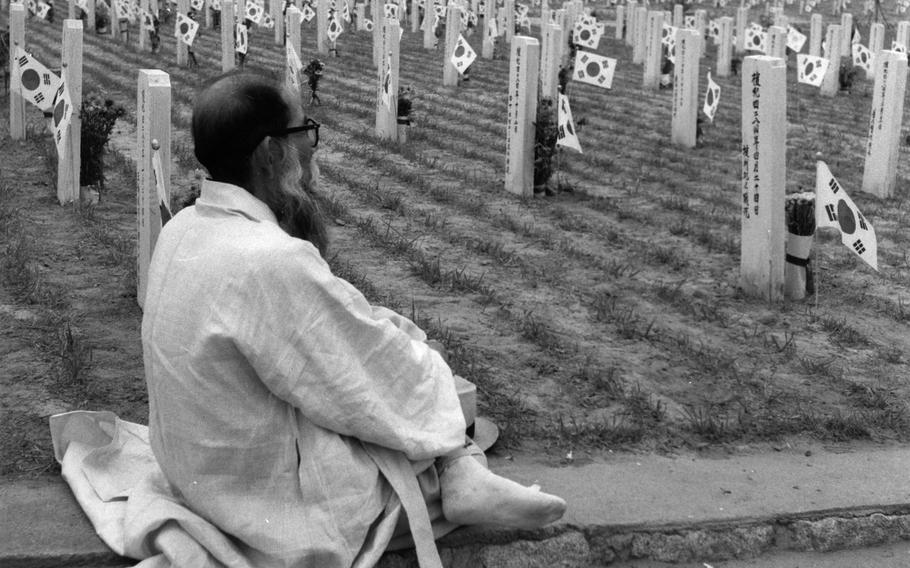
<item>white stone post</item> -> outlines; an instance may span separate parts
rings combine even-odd
[[[638,6],[636,10],[634,33],[633,54],[633,64],[643,64],[644,62],[647,43],[646,31],[648,19],[648,9],[643,6]]]
[[[736,34],[735,53],[739,55],[745,53],[745,32],[749,16],[749,7],[742,6],[737,9],[736,22]]]
[[[615,28],[615,32],[614,39],[618,40],[622,40],[624,36],[623,36],[625,20],[625,5],[617,5],[616,8]]]
[[[376,134],[380,139],[398,140],[397,112],[399,79],[399,55],[400,51],[399,36],[399,20],[395,18],[384,18],[381,33],[381,55],[378,71],[376,106]],[[390,104],[386,105],[383,95],[383,91],[387,77],[389,81]]]
[[[786,67],[781,59],[764,56],[744,57],[742,68],[742,214],[740,285],[746,295],[777,302],[783,297],[786,229],[785,219],[786,149]]]
[[[492,59],[494,52],[494,43],[497,39],[490,34],[489,25],[490,22],[495,20],[495,0],[485,0],[485,11],[483,21],[484,28],[483,33],[482,51],[481,56],[485,59]]]
[[[286,29],[285,14],[283,12],[283,0],[271,0],[270,6],[271,10],[270,13],[274,23],[273,36],[274,44],[279,46],[284,45]],[[211,14],[211,10],[208,4],[211,0],[207,0],[207,12]]]
[[[776,26],[772,26],[768,29],[767,36],[767,40],[769,43],[768,55],[772,57],[781,58],[786,64],[787,52],[787,36],[788,30],[785,28]]]
[[[9,4],[10,25],[9,59],[10,81],[9,101],[10,107],[10,135],[12,140],[21,140],[26,138],[25,119],[25,100],[22,94],[22,88],[19,74],[15,72],[16,67],[15,54],[15,46],[25,48],[25,13],[26,9],[24,4],[14,2]]]
[[[205,0],[202,11],[204,24],[205,29],[212,29],[214,24],[213,17],[213,12],[211,2],[211,0]],[[275,23],[275,28],[277,29],[281,27],[279,22],[280,20],[275,18],[273,14],[275,11],[274,7],[279,5],[279,2],[272,0],[269,5],[270,13],[272,16]],[[278,10],[278,16],[280,19],[281,13],[280,7]]]
[[[566,41],[561,27],[555,24],[544,24],[540,61],[540,72],[541,98],[547,98],[556,101],[558,92],[558,75],[561,47]]]
[[[222,0],[221,7],[220,25],[222,57],[222,72],[227,72],[234,68],[236,64],[235,45],[235,18],[234,16],[235,8],[233,0]]]
[[[906,50],[910,51],[910,21],[900,21],[897,25],[896,36],[894,40],[902,44]]]
[[[695,28],[699,35],[700,42],[699,55],[702,58],[706,52],[706,44],[705,37],[707,26],[707,12],[703,9],[699,9],[695,11]]]
[[[655,10],[648,13],[646,38],[646,51],[644,60],[643,81],[643,88],[655,90],[659,88],[661,73],[662,55],[663,51],[662,36],[664,20],[664,12]]]
[[[907,77],[908,59],[906,54],[884,49],[875,56],[880,61],[876,72],[862,186],[862,191],[884,198],[893,197],[897,179],[897,168],[901,138],[901,128]]]
[[[853,18],[852,14],[848,12],[843,12],[841,19],[841,45],[840,52],[842,56],[852,57]]]
[[[96,5],[95,0],[87,0],[87,6],[84,31],[95,31],[96,28],[95,23],[95,17]]]
[[[327,55],[330,51],[330,42],[328,39],[329,11],[328,0],[317,0],[316,4],[317,6],[317,53]],[[377,23],[381,25],[382,21]]]
[[[672,25],[678,28],[682,28],[684,25],[684,6],[678,3],[674,5]]]
[[[810,23],[809,54],[816,57],[822,57],[822,52],[821,48],[823,32],[823,15],[816,13],[811,16]]]
[[[519,35],[513,39],[511,50],[508,90],[505,190],[524,197],[533,196],[533,170],[535,129],[537,106],[537,91],[540,48],[538,39]]]
[[[628,47],[634,47],[634,40],[636,27],[635,26],[635,20],[637,16],[636,8],[638,7],[638,2],[635,0],[628,0],[625,14],[626,20],[625,31],[625,41]]]
[[[461,10],[457,5],[453,4],[448,7],[446,15],[446,30],[443,69],[443,85],[447,87],[454,87],[458,85],[458,71],[451,61],[461,30]]]
[[[287,36],[285,39],[297,55],[301,56],[302,39],[301,32],[302,13],[295,5],[290,5],[285,14],[287,20],[286,24],[287,32]]]
[[[420,26],[420,13],[418,4],[418,0],[411,0],[410,7],[411,11],[410,14],[411,32],[416,34],[419,30]],[[475,14],[478,18],[479,16],[475,10]],[[475,9],[478,2],[475,2]]]
[[[511,45],[512,40],[515,35],[515,0],[505,0],[503,8],[505,12],[505,29],[504,40],[507,44]]]
[[[57,195],[60,204],[75,202],[80,198],[81,114],[83,71],[83,28],[81,19],[65,19],[63,26],[62,67],[62,76],[70,97],[72,107],[71,120],[63,153],[58,162]]]
[[[426,0],[426,5],[424,15],[424,24],[423,48],[430,50],[435,49],[436,45],[436,40],[433,25],[435,18],[434,6],[431,0]],[[488,24],[492,19],[492,14],[491,10],[495,8],[495,1],[491,0],[486,0],[487,15],[484,20],[485,30]],[[484,55],[483,57],[492,58],[492,41],[489,50],[489,56]],[[488,33],[484,31],[484,46],[486,46]],[[483,52],[486,53],[486,47]]]
[[[732,17],[726,16],[718,18],[719,34],[719,41],[717,50],[717,54],[716,72],[718,77],[729,77],[731,73],[731,67],[733,47],[733,41],[732,36],[734,21]]]
[[[137,219],[138,241],[137,274],[137,300],[140,306],[144,306],[148,276],[148,267],[161,227],[160,211],[152,159],[153,152],[152,141],[158,142],[166,192],[169,196],[170,176],[171,103],[171,87],[168,74],[159,70],[144,69],[139,71],[138,80],[136,116],[137,120]],[[225,0],[224,5],[232,4],[231,0]]]
[[[109,15],[111,35],[111,39],[118,42],[121,40],[121,36],[118,5],[119,1],[127,1],[125,0],[109,0],[109,4],[110,8]]]
[[[820,87],[820,95],[832,97],[836,95],[839,90],[840,44],[841,46],[841,26],[837,24],[830,24],[827,29],[825,44],[825,58],[830,59],[830,64]]]
[[[866,70],[866,80],[874,80],[876,75],[878,63],[880,59],[879,54],[884,48],[884,35],[885,33],[884,24],[880,23],[872,23],[870,29],[869,48],[873,56],[873,64],[870,70]]]
[[[180,67],[184,67],[188,65],[189,58],[188,56],[189,48],[178,36],[176,40],[176,51],[177,65]],[[189,8],[189,0],[177,0],[177,12],[188,16]]]
[[[696,146],[696,137],[698,102],[699,58],[700,40],[697,31],[689,29],[678,29],[676,36],[676,62],[674,66],[674,80],[672,106],[671,140],[674,144],[690,148]]]

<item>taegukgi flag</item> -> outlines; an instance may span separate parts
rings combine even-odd
[[[872,224],[865,219],[856,206],[831,173],[827,165],[821,161],[817,161],[816,195],[815,208],[817,227],[835,227],[840,230],[842,243],[849,248],[877,271],[877,240]]]

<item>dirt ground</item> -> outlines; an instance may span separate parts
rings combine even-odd
[[[819,236],[815,260],[821,298],[770,305],[738,291],[739,209],[734,191],[739,176],[739,77],[725,81],[719,117],[696,150],[671,146],[667,138],[670,93],[641,90],[641,67],[621,63],[611,91],[573,86],[573,114],[589,123],[579,131],[585,154],[562,153],[562,177],[575,191],[524,201],[502,191],[505,91],[507,60],[480,63],[457,92],[442,87],[437,55],[422,51],[420,38],[406,32],[402,72],[419,94],[417,120],[405,145],[373,139],[375,88],[368,35],[345,36],[341,57],[330,60],[321,92],[322,105],[307,110],[325,125],[319,151],[325,211],[332,221],[331,265],[372,299],[415,319],[451,349],[453,369],[478,384],[481,410],[501,426],[500,452],[533,452],[563,464],[612,450],[721,453],[778,447],[805,437],[829,443],[896,443],[910,438],[908,350],[910,346],[910,296],[904,223],[910,169],[903,146],[896,197],[879,201],[858,191],[870,97],[867,85],[829,100],[797,87],[788,105],[788,192],[812,188],[815,154],[820,151],[878,233],[881,273],[869,271],[828,232]],[[108,38],[86,37],[86,83],[127,106],[128,119],[118,125],[108,159],[108,179],[97,206],[60,207],[55,200],[55,161],[40,116],[29,109],[29,141],[9,141],[7,99],[0,100],[0,474],[8,476],[56,475],[46,423],[50,414],[79,408],[112,410],[126,419],[145,423],[147,412],[135,287],[135,207],[131,115],[135,102],[135,69],[158,66],[171,72],[174,85],[173,193],[186,194],[194,182],[194,162],[186,131],[194,88],[215,74],[219,55],[211,36],[198,41],[199,71],[173,66],[173,39],[165,34],[162,53],[154,57],[131,47],[111,53]],[[59,29],[30,22],[29,46],[50,60],[59,48]],[[275,71],[281,67],[282,48],[261,41],[250,60]],[[624,44],[607,39],[605,51],[629,56]],[[304,62],[316,52],[304,43]]]

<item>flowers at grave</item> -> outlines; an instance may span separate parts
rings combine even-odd
[[[563,146],[574,149],[582,153],[579,141],[576,133],[568,98],[565,94],[558,93],[557,116],[557,136],[556,145]]]
[[[816,227],[815,216],[815,194],[811,192],[788,194],[785,199],[785,206],[786,222],[788,233],[785,241],[784,294],[789,299],[802,299],[808,294],[814,293],[814,287],[812,269],[810,262],[810,256]]]
[[[82,121],[81,126],[80,185],[86,186],[95,185],[102,189],[105,179],[103,157],[112,130],[117,119],[124,115],[125,111],[123,107],[110,99],[105,99],[94,93],[83,98],[80,116]]]
[[[829,60],[821,57],[812,56],[807,54],[797,54],[798,82],[808,84],[820,88],[830,63]]]
[[[712,123],[718,107],[719,105],[719,99],[721,90],[719,85],[713,81],[710,71],[707,72],[707,85],[705,99],[703,106],[703,112]]]
[[[815,222],[817,227],[834,227],[840,230],[842,243],[877,271],[877,239],[872,225],[860,212],[852,200],[831,173],[826,163],[817,161]]]
[[[399,87],[397,102],[397,124],[408,126],[412,124],[411,118],[411,114],[413,110],[413,102],[414,92],[411,86],[404,87]]]
[[[590,84],[607,89],[611,89],[614,72],[616,67],[616,60],[614,59],[580,50],[576,53],[574,64],[574,69],[573,78],[578,81]]]
[[[312,59],[303,70],[302,73],[308,77],[308,85],[310,89],[311,100],[310,101],[311,104],[321,104],[317,93],[319,82],[323,75],[325,66],[319,59]]]

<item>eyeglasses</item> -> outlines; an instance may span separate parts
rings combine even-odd
[[[267,132],[266,135],[274,137],[282,137],[299,132],[307,132],[307,136],[313,148],[317,146],[319,139],[319,132],[320,124],[311,118],[307,118],[302,126],[291,127],[284,129],[275,131]]]

